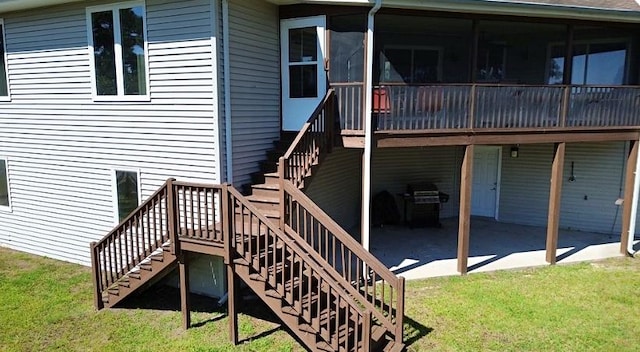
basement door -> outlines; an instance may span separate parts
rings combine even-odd
[[[474,156],[472,191],[471,215],[487,217],[497,218],[497,207],[499,187],[501,146],[476,146]]]
[[[326,76],[324,68],[325,48],[325,34],[326,20],[325,16],[310,17],[282,20],[280,24],[282,93],[282,129],[286,131],[299,131],[311,115],[326,93]]]

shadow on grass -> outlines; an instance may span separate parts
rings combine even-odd
[[[180,292],[178,288],[160,284],[156,284],[137,295],[127,298],[116,307],[124,309],[142,309],[172,311],[181,311]],[[239,312],[255,319],[266,321],[278,325],[268,330],[260,332],[255,335],[245,337],[239,341],[240,344],[265,337],[282,330],[286,331],[303,346],[304,345],[279,319],[265,303],[249,292],[246,288],[242,294],[246,294],[238,305]],[[212,318],[192,323],[191,328],[198,328],[224,319],[227,315],[227,305],[219,306],[217,299],[191,293],[190,298],[190,312],[209,313],[219,313]],[[433,329],[423,325],[409,317],[405,315],[404,322],[404,337],[405,345],[409,346],[433,331]]]
[[[157,284],[152,286],[140,293],[127,298],[117,305],[117,308],[126,309],[142,309],[168,311],[173,311],[177,312],[181,311],[180,292],[178,288],[173,287],[161,284]],[[277,327],[246,338],[239,342],[242,343],[270,335],[282,329],[286,329],[276,315],[261,300],[254,296],[250,295],[238,304],[238,312],[246,315],[252,318],[279,325]],[[227,305],[218,306],[218,299],[191,293],[189,297],[190,301],[190,311],[193,313],[219,313],[208,319],[197,322],[192,322],[191,328],[198,328],[208,324],[217,322],[227,317]],[[244,294],[250,293],[245,290]]]
[[[426,336],[433,331],[433,328],[427,327],[407,316],[404,316],[404,338],[405,346],[409,346]]]

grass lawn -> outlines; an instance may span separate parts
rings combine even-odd
[[[406,315],[405,338],[409,344],[408,351],[510,350],[520,351],[637,351],[640,332],[640,259],[617,258],[606,261],[502,272],[408,282],[406,296]],[[129,302],[127,308],[109,309],[97,312],[93,309],[89,268],[57,261],[0,248],[0,351],[34,351],[49,350],[74,351],[304,351],[300,346],[256,300],[241,306],[240,337],[244,342],[236,348],[228,342],[228,327],[226,313],[214,307],[213,301],[195,297],[192,322],[197,326],[186,331],[182,331],[177,290],[167,288],[154,288]]]

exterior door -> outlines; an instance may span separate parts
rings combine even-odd
[[[473,172],[472,195],[471,214],[477,216],[492,217],[496,217],[497,211],[497,204],[499,184],[500,162],[500,157],[501,147],[489,146],[476,146],[474,156]]]
[[[324,69],[325,47],[325,32],[326,20],[324,16],[311,17],[281,20],[281,54],[282,96],[282,129],[288,131],[299,131],[323,98],[326,92],[326,74]]]

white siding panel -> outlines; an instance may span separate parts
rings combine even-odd
[[[361,191],[362,169],[361,165],[362,155],[362,150],[358,149],[335,148],[332,153],[328,154],[315,172],[309,187],[304,191],[313,201],[346,230],[359,226],[361,215]]]
[[[561,203],[560,227],[562,228],[619,235],[622,213],[622,209],[613,203],[622,195],[624,158],[627,152],[626,144],[622,142],[608,142],[606,143],[569,143],[566,148]],[[508,148],[504,148],[500,206],[499,212],[501,221],[538,226],[546,226],[547,220],[548,202],[553,145],[545,144],[542,145],[520,145],[519,158],[510,158]],[[569,182],[572,161],[574,165],[575,182]]]
[[[279,139],[280,125],[280,93],[278,11],[276,6],[261,0],[229,0],[230,60],[231,96],[233,143],[233,179],[235,186],[250,182],[250,174],[258,170],[259,162],[265,159],[265,151],[274,147],[272,141]]]
[[[216,88],[211,78],[215,66],[211,59],[212,41],[212,0],[146,0],[149,50],[150,102],[92,102],[91,79],[84,4],[72,4],[51,8],[46,11],[36,10],[4,15],[12,102],[3,102],[0,111],[0,155],[8,155],[12,204],[12,213],[0,212],[0,243],[21,250],[83,264],[89,264],[89,243],[103,237],[113,226],[112,169],[140,169],[142,198],[148,197],[169,177],[190,181],[207,182],[220,182],[219,172],[216,168],[220,146],[216,145],[218,117],[213,95]]]
[[[440,217],[453,217],[458,215],[459,201],[459,177],[462,151],[461,147],[434,147],[430,148],[387,148],[374,150],[373,159],[372,190],[372,197],[384,190],[394,195],[405,193],[408,184],[427,182],[434,183],[440,191],[449,194],[450,198],[448,203],[442,204]],[[403,210],[403,203],[400,197],[396,197],[396,203],[401,214]]]

